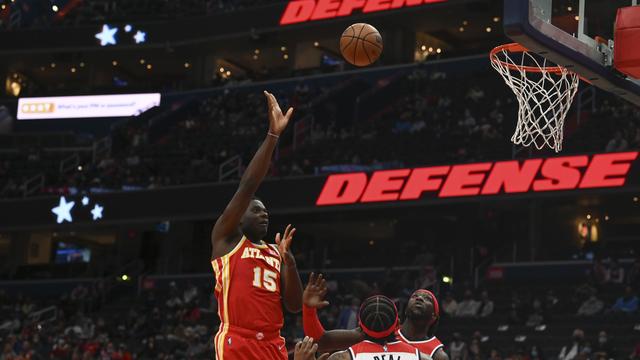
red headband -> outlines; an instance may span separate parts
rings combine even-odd
[[[388,298],[382,295],[376,295],[369,298],[363,302],[360,308],[359,314],[359,325],[365,334],[373,338],[378,339],[382,339],[387,337],[394,333],[398,327],[399,322],[398,313],[395,303]],[[395,313],[395,320],[393,325],[389,329],[382,331],[374,331],[366,327],[363,323],[361,317],[360,319],[360,314],[364,305],[367,301],[374,297],[379,297],[387,299],[393,306]]]
[[[418,289],[411,295],[420,294],[418,293],[426,294],[431,297],[434,309],[435,316],[433,320],[432,318],[431,324],[432,323],[438,318],[439,318],[439,304],[436,297],[435,296],[431,291],[424,289]]]

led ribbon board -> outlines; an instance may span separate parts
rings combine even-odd
[[[293,0],[288,3],[280,20],[280,25],[285,25],[348,16],[358,9],[363,13],[369,13],[418,6],[428,4],[446,2],[449,0]]]
[[[435,194],[438,198],[481,196],[504,194],[531,193],[568,190],[621,187],[625,185],[632,165],[638,158],[639,152],[632,152],[556,157],[541,159],[530,159],[520,162],[516,160],[390,170],[375,171],[369,176],[363,172],[329,175],[316,201],[316,206],[323,206],[417,200],[429,193]]]
[[[132,94],[110,95],[54,97],[20,98],[18,102],[17,115],[18,120],[55,119],[84,118],[119,117],[123,117],[136,116],[160,104],[161,95],[158,93],[148,93],[144,94]]]

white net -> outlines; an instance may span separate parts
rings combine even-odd
[[[570,108],[577,91],[579,83],[579,76],[563,67],[552,65],[547,65],[547,60],[522,49],[511,52],[509,46],[503,46],[497,51],[492,52],[491,59],[492,64],[515,94],[519,103],[518,120],[516,129],[511,139],[513,143],[528,146],[534,145],[539,150],[547,146],[559,152],[562,148],[564,120]]]

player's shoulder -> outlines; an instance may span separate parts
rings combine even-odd
[[[351,360],[352,358],[352,356],[348,350],[346,351],[342,351],[334,353],[327,359],[329,360]]]
[[[215,242],[213,245],[212,257],[212,261],[225,257],[228,257],[236,253],[245,243],[246,238],[241,235],[237,236],[234,236],[224,240],[224,241]]]
[[[434,352],[432,356],[433,360],[449,360],[449,357],[442,347],[440,347]]]

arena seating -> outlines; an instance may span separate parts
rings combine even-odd
[[[466,62],[458,62],[444,70],[436,66],[414,66],[359,75],[332,76],[333,86],[327,86],[327,76],[304,80],[295,79],[276,85],[284,106],[296,106],[295,124],[282,141],[270,175],[276,177],[319,174],[341,165],[394,166],[450,163],[530,156],[530,152],[515,148],[508,142],[513,127],[507,119],[516,113],[516,104],[507,87],[486,67],[471,66],[474,77],[465,68]],[[238,158],[245,165],[266,130],[266,112],[260,89],[266,85],[218,88],[195,95],[175,98],[162,108],[115,128],[110,135],[113,145],[110,157],[96,159],[91,152],[91,136],[73,140],[67,135],[38,135],[38,142],[23,134],[5,135],[6,143],[15,147],[0,150],[0,172],[8,174],[0,188],[3,197],[24,195],[24,183],[42,174],[45,180],[44,192],[68,192],[70,187],[80,190],[99,189],[135,189],[237,179],[238,170],[224,178],[220,177],[220,165]],[[575,115],[567,120],[564,153],[640,148],[640,111],[610,97],[600,94],[596,101],[582,107],[579,118]],[[59,171],[61,161],[76,155],[82,170]],[[42,157],[49,166],[43,173],[24,159],[30,157],[34,161]],[[44,142],[58,142],[59,136],[67,136],[67,143],[56,150]],[[16,152],[16,147],[30,150]],[[621,139],[615,141],[617,130]]]
[[[210,274],[196,275],[159,276],[142,279],[136,293],[136,283],[103,279],[91,282],[65,283],[66,290],[60,297],[61,286],[49,287],[49,296],[42,292],[31,297],[17,294],[21,288],[6,286],[8,293],[0,293],[0,336],[5,358],[9,359],[12,353],[26,355],[31,348],[35,358],[67,358],[71,356],[94,358],[126,359],[134,356],[141,359],[212,359],[211,337],[217,323],[215,299],[211,295],[212,279]],[[444,314],[436,334],[449,346],[456,332],[468,346],[475,340],[482,355],[470,354],[470,359],[488,359],[491,350],[500,349],[502,358],[518,358],[520,352],[528,353],[534,344],[548,358],[555,358],[561,348],[571,342],[571,333],[576,328],[584,329],[587,341],[595,348],[599,331],[606,331],[616,350],[615,359],[627,358],[638,340],[640,313],[618,314],[605,312],[591,317],[576,317],[575,297],[583,285],[569,287],[549,280],[545,285],[523,286],[518,283],[485,283],[483,287],[495,304],[495,311],[486,317],[461,318]],[[328,295],[331,305],[319,314],[327,329],[350,327],[349,314],[356,309],[359,300],[373,293],[385,293],[398,301],[401,311],[413,289],[419,273],[415,270],[351,269],[351,271],[327,272],[330,290]],[[519,292],[524,316],[533,312],[533,300],[540,299],[545,313],[544,328],[534,328],[507,318],[512,308],[513,294]],[[299,316],[288,314],[283,332],[290,349],[303,335]],[[448,292],[461,301],[462,294],[470,290],[477,300],[479,292],[462,283],[448,288]],[[610,309],[621,292],[611,287],[603,296],[606,309]],[[445,296],[441,287],[439,296],[442,307]]]

